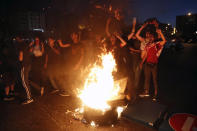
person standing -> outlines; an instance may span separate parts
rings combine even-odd
[[[84,63],[83,64],[84,58],[84,49],[80,40],[80,36],[78,32],[74,32],[70,34],[72,35],[71,36],[72,42],[71,43],[63,44],[61,40],[59,40],[59,43],[60,47],[65,48],[69,47],[69,54],[67,59],[70,61],[67,61],[66,66],[64,67],[66,70],[65,74],[67,79],[67,85],[71,86],[70,87],[70,89],[66,89],[59,94],[62,96],[68,96],[68,92],[69,94],[73,94],[75,93],[76,85],[79,86],[81,81],[81,76],[80,78],[81,72],[80,73],[81,69],[82,68]]]
[[[141,64],[140,62],[140,67],[141,69],[144,63],[145,65],[144,71],[145,77],[145,88],[144,93],[140,95],[142,97],[151,95],[149,93],[149,92],[151,76],[152,75],[154,87],[154,91],[153,100],[155,101],[157,99],[158,95],[158,90],[157,75],[158,71],[157,70],[158,64],[158,60],[164,45],[166,42],[166,40],[161,30],[157,28],[156,29],[156,33],[154,32],[150,32],[148,36],[145,38],[149,41],[148,42],[145,46],[144,55],[143,53]],[[161,41],[156,42],[154,41],[158,39],[157,34],[161,39]],[[143,40],[143,39],[144,38],[140,39]]]
[[[39,37],[35,37],[35,41],[31,42],[30,45],[30,51],[32,55],[32,66],[33,64],[32,68],[35,74],[33,75],[36,75],[36,80],[37,78],[40,88],[41,86],[40,91],[40,95],[42,96],[44,93],[44,83],[46,80],[45,72],[47,67],[46,62],[46,55],[43,53],[45,52],[44,49],[44,45],[42,41],[40,41]]]
[[[57,77],[57,75],[60,70],[59,71],[60,64],[59,66],[60,60],[60,55],[61,55],[59,50],[53,37],[49,37],[48,40],[48,44],[47,44],[45,52],[46,52],[46,63],[45,63],[47,66],[47,74],[51,84],[55,90],[54,91],[54,92],[59,91],[60,86],[59,88],[58,86]]]
[[[17,66],[15,56],[14,46],[10,43],[12,42],[5,42],[7,43],[2,43],[0,50],[0,62],[1,78],[4,88],[5,93],[4,96],[3,100],[5,101],[9,101],[14,100],[14,90],[16,79],[17,72],[16,68]]]
[[[127,96],[127,100],[131,101],[132,103],[135,102],[135,101],[137,97],[137,89],[139,89],[140,83],[141,72],[142,72],[139,67],[139,63],[141,62],[140,55],[141,51],[140,50],[140,41],[136,38],[135,34],[136,22],[136,18],[133,18],[133,22],[132,29],[131,33],[128,36],[128,40],[129,56],[129,71],[128,69],[129,74],[129,78],[127,92],[128,90]]]
[[[16,46],[18,55],[18,59],[21,65],[20,72],[22,83],[23,86],[26,92],[26,98],[24,102],[21,104],[29,104],[33,102],[34,101],[32,97],[31,92],[29,81],[29,73],[31,70],[31,66],[32,62],[31,58],[29,45],[22,40],[20,36],[17,36],[16,39]]]

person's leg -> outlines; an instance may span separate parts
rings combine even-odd
[[[126,92],[127,90],[126,95],[127,100],[131,100],[131,99],[133,92],[133,85],[134,81],[133,83],[134,79],[134,74],[133,69],[131,64],[130,67],[128,79],[127,88]]]
[[[136,99],[137,97],[137,83],[138,79],[137,81],[138,77],[137,79],[138,73],[138,69],[137,71],[138,67],[137,69],[138,66],[136,62],[136,60],[134,56],[131,57],[132,61],[130,64],[130,69],[129,78],[128,85],[129,83],[128,87],[129,85],[128,90],[128,96],[130,96],[126,99],[130,100],[128,99],[132,100],[133,103]]]
[[[15,85],[14,83],[10,85],[10,90],[9,94],[12,96],[16,96],[15,95],[14,89]]]
[[[48,73],[48,77],[50,82],[52,86],[55,90],[59,90],[58,87],[57,82],[53,73]]]
[[[148,94],[149,94],[150,82],[151,74],[151,70],[150,67],[151,69],[150,64],[149,66],[146,62],[145,64],[144,72],[145,76],[145,93]]]
[[[11,87],[7,86],[5,88],[5,95],[8,96],[9,94],[10,88]]]
[[[60,92],[59,95],[62,96],[69,96],[71,94],[70,91],[72,87],[72,85],[70,81],[71,77],[68,72],[59,72],[57,76],[56,75],[58,85],[59,85]]]
[[[158,92],[158,87],[157,74],[157,65],[154,65],[151,72],[152,72],[153,80],[154,88],[155,92],[154,90],[154,95],[157,96]]]
[[[41,74],[40,77],[41,75],[40,80],[40,87],[41,85],[40,95],[43,96],[44,95],[44,91],[45,89],[47,80],[46,69],[42,68],[41,70]]]
[[[15,85],[13,83],[10,87],[10,91],[13,92],[14,92],[14,89]]]
[[[135,66],[134,73],[135,77],[134,75],[135,81],[135,83],[134,84],[136,89],[139,88],[140,78],[141,73],[142,71],[139,66],[139,64],[138,64],[136,65]]]
[[[21,73],[22,83],[24,88],[26,92],[26,94],[27,100],[31,100],[32,99],[30,87],[29,80],[29,73],[31,69],[31,68],[30,64],[29,66],[25,66],[21,69]]]
[[[10,96],[9,94],[10,90],[10,86],[7,85],[5,88],[5,97],[2,99],[5,101],[9,101],[14,100],[14,97]]]

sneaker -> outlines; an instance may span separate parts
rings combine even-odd
[[[149,97],[150,96],[149,93],[143,93],[138,96],[142,98],[145,97]]]
[[[6,96],[2,99],[5,101],[11,101],[15,99],[13,96],[7,95],[9,96]]]
[[[58,94],[61,96],[70,96],[67,92],[63,91]]]
[[[41,87],[40,94],[42,97],[44,94],[44,87]]]
[[[158,97],[157,96],[153,96],[152,99],[154,102],[158,101]]]
[[[30,99],[25,100],[22,104],[24,105],[32,103],[34,100],[32,98]]]
[[[58,89],[54,89],[56,90],[51,91],[51,94],[54,94],[60,91]]]

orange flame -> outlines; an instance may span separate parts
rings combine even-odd
[[[101,65],[95,64],[93,65],[87,78],[85,81],[84,88],[79,95],[79,97],[82,101],[84,105],[94,109],[105,111],[111,108],[108,104],[107,102],[117,96],[120,89],[119,84],[114,82],[114,79],[112,74],[115,70],[116,72],[116,63],[114,58],[111,52],[102,54],[101,55],[99,58],[101,59],[102,63]]]

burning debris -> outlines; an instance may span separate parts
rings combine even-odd
[[[85,81],[84,88],[79,92],[78,97],[81,99],[82,103],[82,107],[77,109],[73,113],[74,118],[83,122],[84,123],[89,124],[93,127],[97,127],[99,125],[103,125],[116,123],[119,118],[121,117],[121,113],[122,113],[125,107],[120,107],[124,105],[119,104],[118,100],[123,99],[124,99],[124,92],[126,85],[127,81],[127,77],[121,80],[115,81],[113,75],[116,71],[116,63],[112,53],[110,52],[108,53],[103,53],[100,57],[99,62],[93,65],[88,76]]]
[[[120,83],[115,83],[113,77],[113,72],[116,71],[116,63],[114,58],[111,52],[107,54],[103,54],[100,56],[102,64],[100,65],[95,64],[91,69],[89,74],[85,82],[84,89],[80,91],[79,97],[82,101],[84,105],[90,107],[94,109],[101,110],[104,112],[110,108],[109,104],[107,102],[117,96],[120,89],[119,84]]]

